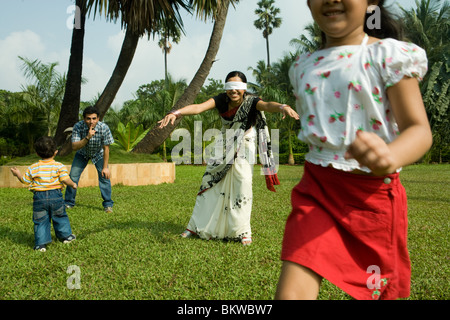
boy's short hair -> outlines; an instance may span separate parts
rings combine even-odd
[[[36,152],[41,158],[46,159],[51,158],[54,154],[57,149],[56,144],[52,137],[47,136],[43,136],[43,137],[38,138],[35,143],[34,146]]]
[[[89,106],[85,108],[83,112],[83,118],[87,117],[86,116],[86,115],[91,114],[96,114],[98,118],[99,114],[99,113],[97,109],[97,108],[93,107],[95,106]]]

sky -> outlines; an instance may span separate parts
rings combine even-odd
[[[0,12],[0,89],[11,91],[19,91],[30,82],[23,76],[22,63],[18,56],[26,57],[31,60],[37,59],[44,63],[58,62],[57,70],[62,74],[67,72],[71,42],[72,30],[69,26],[73,19],[73,0],[0,0],[2,10]],[[253,24],[257,17],[254,12],[257,7],[258,0],[243,0],[234,8],[230,7],[219,51],[208,78],[224,81],[229,71],[239,70],[245,73],[249,81],[254,80],[248,67],[256,67],[259,60],[266,60],[266,44],[261,31],[255,28]],[[87,16],[84,44],[83,77],[88,81],[82,86],[81,101],[87,101],[96,98],[103,90],[116,64],[124,36],[119,22],[111,22],[98,15],[94,16]],[[182,16],[185,29],[185,34],[179,43],[174,45],[168,57],[168,71],[175,81],[184,79],[189,83],[203,60],[213,28],[212,21],[205,22],[183,12]],[[164,56],[155,39],[144,36],[140,40],[132,63],[125,79],[112,105],[117,111],[122,106],[123,102],[132,99],[139,86],[157,80],[164,79]],[[275,29],[269,38],[271,63],[275,62],[287,53],[296,51],[288,42],[304,33],[305,25],[313,22],[305,0],[276,0],[275,5],[281,12],[282,24],[280,28]],[[415,6],[414,0],[389,0],[387,4],[398,4],[407,9]]]

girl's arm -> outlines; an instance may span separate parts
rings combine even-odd
[[[279,112],[283,114],[283,120],[286,116],[286,115],[291,117],[297,120],[299,120],[299,116],[298,115],[290,106],[276,102],[266,102],[261,100],[257,103],[256,108],[257,110],[267,112],[276,113],[274,112]]]
[[[184,107],[175,111],[175,113],[169,113],[161,120],[157,122],[160,123],[160,128],[162,128],[166,126],[169,122],[173,125],[177,117],[177,113],[179,116],[194,115],[199,114],[203,112],[214,108],[215,106],[215,101],[212,97],[210,99],[200,104],[192,104]]]
[[[362,132],[358,134],[356,139],[350,146],[347,153],[347,158],[354,158],[362,165],[371,169],[374,174],[379,175],[384,175],[395,172],[399,168],[412,163],[421,158],[430,148],[432,144],[432,135],[419,87],[417,79],[413,78],[404,78],[395,85],[387,89],[387,94],[392,107],[393,113],[399,127],[400,134],[392,143],[387,144],[379,137],[375,133]]]

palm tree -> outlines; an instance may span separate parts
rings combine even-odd
[[[250,67],[247,69],[251,71],[257,82],[251,84],[251,88],[264,100],[269,101],[276,101],[293,106],[295,105],[295,98],[292,92],[292,87],[288,76],[289,70],[294,60],[295,55],[289,54],[285,54],[282,58],[273,64],[272,68],[268,69],[264,61],[260,60],[255,68]],[[266,116],[269,126],[273,129],[280,129],[280,138],[288,142],[288,151],[289,155],[288,162],[290,164],[294,164],[293,147],[293,138],[297,130],[300,123],[291,118],[282,119],[281,113],[268,113]]]
[[[71,59],[69,62],[69,70],[75,70],[77,74],[72,77],[74,89],[71,90],[70,94],[76,96],[74,103],[69,106],[67,104],[64,111],[60,116],[59,126],[57,141],[64,141],[64,130],[72,125],[79,119],[74,116],[78,114],[79,106],[75,104],[79,99],[80,95],[78,91],[79,82],[78,78],[82,68],[82,59],[84,28],[84,23],[83,16],[88,12],[94,11],[94,19],[97,12],[100,14],[104,13],[108,20],[115,21],[120,17],[122,26],[126,31],[121,51],[115,68],[110,79],[95,105],[99,110],[101,119],[103,118],[114,99],[122,83],[134,56],[138,41],[141,36],[146,33],[149,35],[155,32],[157,24],[161,21],[166,21],[167,25],[173,27],[173,26],[182,27],[182,22],[179,13],[180,8],[190,11],[188,0],[152,0],[150,4],[147,0],[134,1],[128,0],[77,0],[76,3],[79,7],[82,15],[82,25],[81,29],[74,29],[72,40]],[[67,142],[58,153],[61,155],[71,152]]]
[[[30,99],[28,92],[33,92],[37,91],[34,85],[23,86],[24,92],[9,92],[1,90],[1,97],[0,128],[2,138],[10,139],[14,142],[10,145],[10,149],[22,149],[19,154],[13,152],[9,155],[19,155],[21,156],[34,153],[34,142],[37,137],[47,134],[48,130],[45,120],[45,114],[38,104],[34,103],[29,103]],[[22,148],[25,144],[28,148]],[[34,96],[38,96],[36,93]]]
[[[181,38],[181,31],[179,28],[175,28],[171,30],[167,27],[165,23],[163,23],[158,31],[161,37],[158,43],[159,47],[163,50],[164,57],[165,73],[165,77],[166,85],[168,85],[168,67],[167,58],[168,54],[170,54],[172,48],[172,44],[170,40],[175,43],[178,44]]]
[[[309,38],[303,34],[302,34],[297,38],[291,40],[289,44],[296,48],[298,54],[309,53],[316,51],[322,47],[322,32],[316,22],[314,22],[307,25],[307,26],[303,29],[307,31]]]
[[[275,0],[262,0],[257,3],[259,8],[255,10],[255,13],[258,17],[258,19],[254,21],[254,26],[258,29],[263,31],[263,36],[266,40],[267,60],[267,65],[270,69],[270,60],[269,39],[269,35],[273,34],[273,29],[281,27],[282,19],[276,16],[280,13],[280,9],[273,6]]]
[[[19,58],[23,63],[21,67],[26,78],[32,81],[32,85],[22,86],[22,98],[25,103],[32,108],[40,110],[45,116],[45,121],[47,128],[47,135],[51,136],[54,132],[56,128],[56,118],[60,111],[61,102],[63,97],[66,79],[65,75],[61,75],[55,68],[59,64],[56,62],[45,64],[38,60],[37,59],[32,61],[26,58],[19,56]]]
[[[177,28],[183,31],[183,24],[179,13],[180,9],[184,9],[191,13],[193,3],[201,5],[209,1],[203,0],[154,0],[150,1],[146,0],[86,0],[88,10],[94,8],[94,12],[104,13],[108,19],[115,21],[120,17],[122,26],[126,31],[121,51],[115,68],[110,79],[95,106],[99,111],[101,120],[115,98],[115,97],[132,62],[139,39],[146,33],[149,37],[156,34],[161,24],[164,24],[167,29],[172,33]]]
[[[114,100],[117,93],[121,86],[130,66],[134,56],[137,46],[139,39],[139,35],[135,34],[131,29],[127,28],[120,53],[115,67],[109,80],[100,96],[95,105],[95,106],[99,112],[99,118],[102,119],[111,105]]]
[[[173,81],[169,73],[166,80],[153,81],[152,83],[140,86],[136,93],[136,99],[131,101],[127,101],[120,112],[120,116],[124,123],[131,122],[136,125],[143,124],[144,129],[150,128],[168,112],[172,109],[176,102],[187,87],[186,81],[184,79],[176,81]],[[164,141],[162,145],[163,149],[163,160],[166,161],[166,142]]]
[[[79,19],[80,25],[73,28],[69,64],[67,74],[67,78],[64,96],[61,106],[61,110],[55,134],[55,141],[58,146],[62,145],[65,141],[65,136],[64,131],[78,121],[79,115],[80,102],[82,78],[82,67],[84,40],[85,29],[86,9],[85,1],[81,0],[76,0],[75,20]],[[68,150],[60,151],[60,154],[64,154],[71,151],[69,148]]]
[[[251,71],[253,76],[255,77],[256,83],[249,83],[249,89],[255,92],[255,93],[259,93],[261,89],[265,86],[272,84],[273,74],[266,64],[264,60],[259,60],[256,67],[255,68],[251,67],[248,67],[248,70]]]
[[[445,148],[450,144],[450,75],[448,71],[450,68],[450,44],[449,40],[450,36],[450,3],[446,1],[442,2],[437,0],[416,0],[416,8],[408,10],[401,8],[403,13],[403,23],[408,26],[405,31],[405,35],[407,39],[425,49],[427,53],[429,71],[421,83],[421,89],[428,116],[433,134],[433,147],[426,156],[426,160],[430,160],[431,154],[436,150],[440,156]]]
[[[194,102],[195,98],[200,90],[208,75],[214,61],[219,48],[227,16],[229,4],[238,2],[238,0],[229,0],[215,1],[206,1],[199,0],[195,1],[198,14],[203,12],[205,16],[213,16],[215,21],[208,48],[204,58],[200,66],[191,82],[175,105],[173,110],[176,110]],[[133,150],[133,152],[140,153],[151,153],[164,142],[176,126],[177,126],[181,119],[178,119],[174,125],[169,125],[162,129],[156,124]],[[217,7],[217,11],[214,10],[213,2]]]

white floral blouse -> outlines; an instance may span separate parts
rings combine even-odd
[[[387,88],[394,85],[404,77],[417,77],[420,81],[427,71],[427,59],[425,51],[416,45],[388,38],[367,45],[368,36],[366,35],[361,45],[353,45],[334,47],[299,56],[291,67],[289,74],[297,101],[296,105],[297,111],[301,117],[301,130],[298,138],[309,144],[310,150],[306,156],[306,161],[324,166],[331,165],[337,169],[348,171],[356,169],[371,172],[368,168],[360,167],[356,160],[344,160],[344,153],[355,138],[356,133],[360,130],[374,132],[388,143],[394,140],[399,133],[386,93]]]

